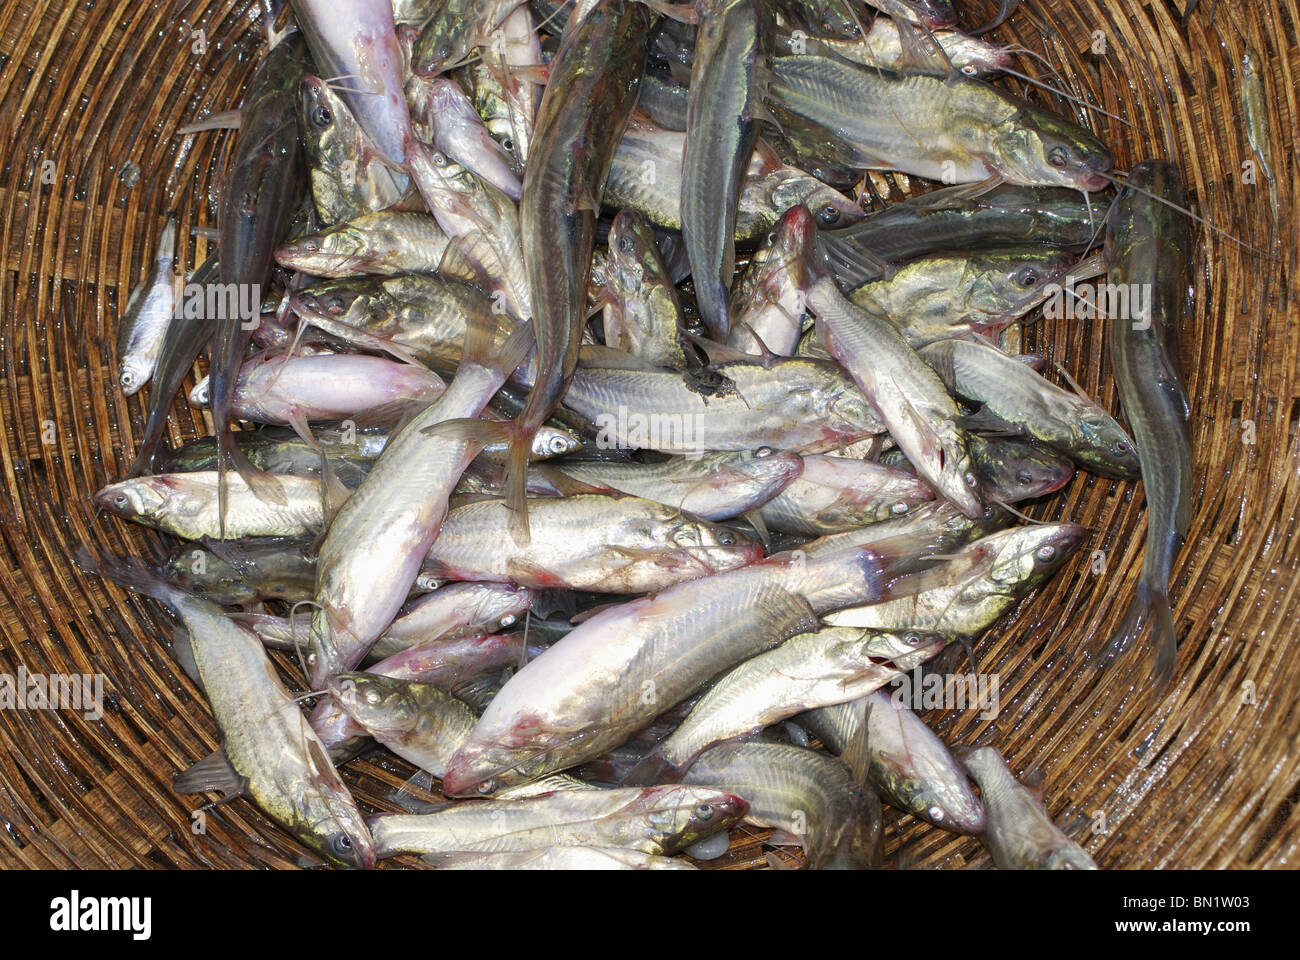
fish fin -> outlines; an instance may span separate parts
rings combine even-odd
[[[256,497],[261,501],[283,507],[288,505],[288,500],[280,480],[252,464],[237,443],[231,443],[229,453],[239,475]],[[224,533],[224,519],[222,525]]]
[[[1155,653],[1153,681],[1157,693],[1163,691],[1172,677],[1176,661],[1177,646],[1176,633],[1167,592],[1153,588],[1140,580],[1123,622],[1097,660],[1097,669],[1104,669],[1127,649],[1141,634],[1148,620],[1152,621],[1153,633],[1151,645]]]
[[[764,842],[769,845],[783,847],[798,847],[802,848],[804,845],[804,840],[792,832],[781,828],[776,828],[768,838]]]
[[[193,794],[217,791],[223,795],[221,803],[244,794],[248,784],[247,779],[238,774],[231,764],[223,745],[173,778],[173,788],[177,793]]]
[[[485,447],[492,444],[506,442],[512,437],[510,423],[498,421],[485,421],[473,418],[462,418],[441,421],[423,428],[420,433],[427,437],[440,437],[444,439],[462,441],[474,447]]]
[[[181,136],[210,130],[231,129],[240,129],[242,121],[242,115],[239,109],[229,111],[215,112],[206,117],[181,127],[177,131],[176,135]]]
[[[548,83],[551,75],[551,64],[535,64],[511,65],[509,69],[511,78],[525,81],[544,86]]]
[[[599,604],[571,616],[569,619],[570,624],[576,625],[592,618],[598,614],[616,606],[620,606],[622,602],[616,601],[613,601],[605,603]]]
[[[439,275],[450,278],[463,280],[473,284],[488,284],[491,280],[466,252],[466,242],[458,238],[450,238],[436,271]]]
[[[576,479],[565,473],[559,468],[543,464],[533,466],[530,472],[535,472],[558,496],[567,497],[591,494],[595,494],[621,498],[621,492],[612,487],[596,485]]]
[[[945,77],[956,73],[951,61],[928,27],[910,22],[900,17],[892,17],[899,34],[901,54],[896,72],[901,75],[916,74]]]
[[[579,191],[565,199],[565,211],[569,216],[582,211],[588,211],[599,215],[600,204],[585,183],[579,185]]]
[[[966,431],[980,431],[1009,435],[1018,435],[1022,432],[990,410],[986,406],[982,406],[968,414],[958,417],[955,422],[957,426]]]
[[[138,558],[123,558],[110,554],[93,553],[85,544],[79,546],[75,554],[76,565],[83,571],[110,580],[119,586],[150,597],[175,610],[175,600],[186,593],[183,589],[165,580],[161,573]]]
[[[678,766],[669,762],[656,750],[648,754],[627,772],[619,783],[620,787],[652,786],[679,783],[690,764],[689,762],[684,766]]]
[[[838,286],[843,290],[853,290],[867,283],[889,278],[895,271],[894,267],[853,241],[837,236],[833,231],[822,231],[814,239],[815,258],[813,268],[814,273],[819,272],[821,264],[828,266]]]
[[[853,773],[855,784],[861,788],[866,785],[871,763],[870,738],[869,731],[871,716],[875,703],[871,697],[865,697],[851,705],[860,718],[857,730],[841,752],[840,757]]]
[[[742,514],[743,518],[753,527],[758,538],[766,550],[770,551],[771,547],[771,538],[770,533],[762,517],[759,509],[752,509]]]

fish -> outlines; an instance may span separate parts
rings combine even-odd
[[[704,751],[685,773],[684,782],[733,790],[750,804],[746,819],[760,826],[777,828],[803,845],[809,869],[879,869],[883,864],[881,811],[878,798],[860,789],[846,765],[840,760],[796,745],[753,741],[721,744]]]
[[[473,729],[478,717],[471,707],[431,684],[399,680],[367,673],[337,674],[328,680],[326,691],[345,713],[371,736],[399,756],[438,777],[443,775],[448,760]]]
[[[896,634],[851,628],[827,628],[794,636],[774,648],[741,663],[717,679],[673,733],[659,744],[625,780],[626,784],[676,782],[700,753],[719,742],[745,737],[792,716],[824,706],[847,702],[896,680],[943,650],[947,638],[919,632]]]
[[[854,37],[805,37],[796,39],[786,35],[778,35],[776,51],[780,54],[799,54],[811,52],[827,52],[861,65],[897,72],[914,71],[925,65],[913,63],[896,22],[891,17],[877,17],[865,35]],[[1002,71],[1012,65],[1012,55],[1004,49],[953,29],[934,29],[929,35],[942,51],[952,68],[968,76],[983,76]]]
[[[909,472],[869,461],[812,454],[803,456],[804,471],[778,494],[759,508],[759,516],[769,529],[806,537],[817,537],[900,516],[936,497],[930,486]]]
[[[596,488],[605,488],[663,503],[681,513],[716,522],[739,516],[768,501],[800,474],[804,459],[795,453],[762,447],[756,450],[706,453],[698,457],[673,457],[660,463],[596,461],[585,463],[565,463],[557,468],[567,477]],[[543,475],[538,475],[537,492],[560,495],[561,491]]]
[[[300,40],[293,36],[274,46],[250,82],[243,106],[240,133],[222,197],[219,266],[220,282],[228,295],[218,317],[207,317],[212,327],[208,352],[211,381],[211,408],[218,444],[218,527],[224,528],[227,504],[226,457],[231,457],[244,487],[255,494],[275,501],[282,495],[278,484],[263,480],[233,444],[231,426],[233,394],[238,373],[258,317],[241,316],[245,291],[253,291],[257,302],[271,272],[274,250],[287,232],[301,193],[301,156],[294,117],[298,82],[308,69]]]
[[[976,433],[968,434],[969,447],[983,488],[1005,503],[1015,503],[1040,497],[1061,489],[1074,475],[1073,463],[1069,458],[1052,452],[1031,442],[1012,437],[987,438]]]
[[[276,491],[274,502],[266,500],[246,484],[239,474],[224,479],[216,470],[139,477],[106,485],[92,497],[97,506],[111,513],[187,540],[214,539],[224,540],[252,536],[292,537],[314,534],[322,528],[325,519],[319,479],[265,474],[260,483]],[[218,491],[224,486],[228,492],[224,502],[218,500]]]
[[[298,86],[298,122],[314,207],[319,222],[327,227],[354,220],[369,213],[381,212],[403,201],[407,186],[407,178],[387,164],[370,141],[340,93],[319,77],[308,74],[302,77]]]
[[[599,0],[576,27],[571,28],[551,66],[551,74],[538,109],[530,160],[525,170],[519,213],[536,348],[535,377],[525,405],[514,424],[515,434],[506,467],[506,488],[514,519],[511,536],[520,544],[529,540],[525,493],[528,451],[533,435],[559,403],[574,372],[586,317],[587,285],[594,251],[596,221],[615,149],[634,107],[645,62],[644,36],[649,24],[643,6],[630,0]]]
[[[148,277],[132,293],[120,322],[117,349],[119,365],[119,384],[125,396],[132,396],[151,379],[162,351],[167,329],[174,315],[177,298],[177,279],[174,273],[176,229],[176,214],[168,213]]]
[[[797,452],[819,452],[884,432],[884,425],[855,383],[834,363],[804,358],[783,358],[767,363],[747,359],[722,363],[703,372],[579,367],[564,397],[565,406],[591,421],[597,428],[598,448],[647,449],[690,454],[706,451],[753,451],[763,446]]]
[[[1105,247],[1109,284],[1143,284],[1150,292],[1144,316],[1109,318],[1107,338],[1111,368],[1119,391],[1121,408],[1134,436],[1148,512],[1144,560],[1135,595],[1118,630],[1098,661],[1103,667],[1131,645],[1151,620],[1155,687],[1166,687],[1175,667],[1177,638],[1168,592],[1173,565],[1190,529],[1193,507],[1189,396],[1179,367],[1179,334],[1191,284],[1192,240],[1188,219],[1167,203],[1186,208],[1187,202],[1176,167],[1166,161],[1145,161],[1133,167],[1107,218]]]
[[[465,583],[448,584],[405,604],[369,653],[369,659],[383,659],[407,649],[440,639],[450,639],[478,635],[494,635],[515,626],[527,612],[533,599],[533,592],[525,587],[504,583]]]
[[[1135,479],[1141,470],[1135,445],[1120,425],[1096,402],[1056,386],[1016,358],[984,343],[951,339],[928,344],[919,352],[957,396],[981,405],[976,415],[983,426],[1020,432],[1068,455],[1087,469],[1118,479]]]
[[[692,870],[699,869],[684,859],[660,856],[622,848],[567,845],[552,846],[512,852],[451,855],[439,858],[437,866],[440,870]]]
[[[1087,194],[1058,187],[1028,187],[1003,183],[989,189],[986,184],[959,184],[935,190],[865,215],[856,223],[818,233],[818,242],[838,282],[848,290],[884,276],[880,263],[897,264],[943,250],[984,250],[988,248],[1032,244],[1055,247],[1078,253],[1091,246],[1101,220],[1093,211]]]
[[[189,593],[223,605],[245,604],[260,600],[278,599],[293,602],[310,598],[313,594],[316,574],[314,557],[310,553],[310,541],[302,538],[277,538],[250,539],[241,541],[210,541],[177,545],[164,565],[163,572],[166,579]]]
[[[884,801],[934,825],[963,834],[983,834],[987,823],[984,807],[972,789],[963,767],[925,723],[897,699],[897,691],[878,690],[863,698],[813,710],[798,717],[797,721],[820,739],[830,752],[847,754],[865,724],[867,769],[861,771]]]
[[[388,278],[348,278],[317,282],[293,294],[290,307],[309,324],[333,336],[365,348],[394,353],[401,359],[413,359],[432,367],[454,370],[461,358],[461,350],[469,328],[475,323],[493,323],[495,302],[478,287],[460,280],[425,274],[404,274]]]
[[[512,677],[486,710],[469,741],[457,753],[442,784],[448,796],[485,795],[580,763],[619,743],[716,674],[792,635],[814,628],[817,615],[881,597],[888,563],[872,551],[850,549],[819,559],[784,553],[738,569],[675,585],[657,594],[603,609],[585,621]]]
[[[1084,271],[1075,272],[1075,258],[1067,252],[1040,246],[1027,246],[926,256],[900,267],[889,276],[857,287],[848,294],[851,301],[866,310],[893,323],[916,348],[938,340],[951,339],[970,332],[994,333],[1046,300],[1067,275],[1082,280]]]
[[[523,185],[512,169],[508,160],[476,111],[469,97],[452,78],[439,77],[429,80],[411,80],[406,87],[408,100],[413,104],[412,118],[416,134],[453,161],[465,167],[515,201],[520,199]]]
[[[320,548],[315,610],[311,630],[311,648],[316,657],[311,676],[313,689],[320,689],[329,676],[355,668],[397,614],[446,516],[449,495],[464,470],[480,450],[491,425],[466,419],[477,417],[531,344],[528,326],[516,324],[503,314],[494,325],[471,325],[456,376],[444,393],[391,437],[363,483],[333,517]]]
[[[732,291],[730,308],[733,321],[728,338],[728,345],[759,356],[765,351],[781,356],[794,355],[802,333],[808,290],[813,278],[814,237],[817,229],[812,214],[802,204],[790,208],[776,225],[766,246],[752,257],[744,274]]]
[[[634,355],[656,366],[675,369],[687,369],[689,343],[682,328],[681,306],[676,288],[669,277],[660,257],[652,228],[642,215],[632,210],[623,210],[615,217],[610,229],[608,245],[609,253],[604,272],[603,327],[605,345]]]
[[[1042,802],[1014,778],[1000,753],[992,747],[983,747],[967,752],[963,759],[966,768],[979,785],[983,804],[987,812],[987,828],[982,838],[999,869],[1040,870],[1097,869],[1097,865],[1085,851],[1053,823]]]
[[[154,384],[149,394],[146,419],[136,456],[125,472],[124,479],[129,479],[154,470],[157,459],[164,446],[164,436],[173,401],[184,380],[189,374],[198,355],[210,340],[211,329],[204,310],[179,310],[173,321],[167,325],[152,379]],[[219,260],[215,256],[207,259],[190,277],[190,284],[197,288],[204,288],[218,277]]]
[[[339,867],[373,868],[376,854],[369,831],[355,803],[302,714],[297,699],[285,689],[256,635],[211,603],[170,584],[142,564],[111,557],[93,558],[83,551],[79,565],[120,585],[156,599],[182,621],[189,638],[202,685],[223,741],[217,751],[174,778],[177,793],[201,793],[219,789],[226,800],[245,794],[265,813],[317,853]]]
[[[673,854],[705,837],[730,827],[744,816],[749,805],[727,790],[670,785],[653,787],[606,790],[566,790],[520,800],[499,800],[456,805],[424,815],[380,815],[370,821],[379,858],[404,852],[422,855],[467,852],[503,852],[547,848],[556,845],[620,847],[660,856]]]
[[[985,511],[958,410],[941,381],[908,344],[895,327],[846,300],[827,274],[814,281],[809,291],[808,308],[816,315],[818,332],[826,348],[852,376],[921,477],[968,516],[977,519]]]
[[[944,78],[919,75],[895,75],[828,56],[805,55],[773,58],[768,95],[788,109],[838,134],[844,145],[856,151],[859,165],[867,169],[890,169],[952,184],[983,182],[995,176],[1007,182],[1028,186],[1058,186],[1090,191],[1105,189],[1113,162],[1111,152],[1089,131],[979,80],[959,74]]]
[[[449,241],[434,217],[422,212],[380,210],[338,223],[321,232],[304,236],[280,246],[275,253],[276,260],[282,267],[318,277],[343,278],[365,275],[391,276],[435,272],[444,260]]]
[[[682,166],[681,197],[682,230],[701,316],[716,340],[726,341],[730,327],[728,292],[734,271],[734,234],[742,181],[764,115],[759,76],[772,44],[772,16],[767,4],[758,0],[695,0],[699,23],[688,97],[687,125]]]
[[[657,227],[675,231],[682,230],[681,186],[686,133],[662,129],[639,113],[634,115],[615,153],[604,195],[605,206],[615,209],[634,208]],[[738,200],[734,234],[736,242],[746,243],[762,239],[793,204],[802,204],[815,214],[820,228],[847,227],[862,220],[865,212],[851,199],[804,170],[781,162],[772,155],[756,150],[749,162]]]
[[[822,618],[829,625],[892,631],[922,630],[956,638],[976,636],[1014,606],[1022,596],[1060,568],[1081,545],[1087,531],[1079,525],[1060,523],[1032,525],[993,532],[957,550],[954,558],[912,575],[903,595],[877,603],[833,612]],[[887,540],[875,540],[878,549],[890,548]]]
[[[437,7],[432,16],[423,26],[413,49],[410,68],[419,77],[433,77],[456,66],[468,58],[472,48],[483,42],[489,32],[499,24],[520,4],[521,0],[489,0],[483,3],[472,0],[448,0]]]
[[[530,499],[533,539],[529,548],[521,548],[509,538],[510,508],[503,499],[485,499],[450,509],[422,567],[426,573],[440,579],[508,582],[535,589],[565,589],[617,594],[636,594],[661,590],[682,581],[734,569],[764,557],[763,545],[731,528],[681,515],[676,509],[653,501],[618,494],[580,493],[569,496]]]
[[[302,30],[314,62],[325,76],[343,80],[339,88],[345,102],[379,156],[392,166],[401,168],[405,163],[411,136],[410,116],[400,77],[405,62],[396,37],[392,0],[351,0],[344,16],[332,0],[291,0],[298,24]]]

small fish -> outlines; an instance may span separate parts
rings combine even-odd
[[[767,528],[799,536],[817,537],[900,516],[935,498],[934,491],[912,473],[869,461],[819,455],[805,455],[803,472],[773,498],[759,508],[759,514]]]
[[[987,829],[982,838],[1000,869],[1038,870],[1097,869],[1097,865],[1088,854],[1053,823],[1042,802],[1014,778],[1000,753],[991,746],[968,751],[963,759],[966,768],[979,785],[983,804],[987,814]]]
[[[436,272],[445,256],[449,241],[434,217],[426,213],[383,210],[366,214],[338,223],[321,232],[304,236],[280,246],[275,253],[276,260],[282,267],[319,277],[342,278],[363,275],[394,275]]]
[[[176,229],[176,215],[169,212],[150,271],[142,284],[132,293],[120,322],[118,339],[119,383],[125,396],[131,396],[150,380],[156,367],[175,308],[177,279],[174,273]]]
[[[604,271],[603,325],[605,345],[634,355],[656,366],[674,369],[686,369],[689,344],[683,332],[681,307],[676,289],[662,263],[652,229],[644,217],[632,210],[623,210],[616,216],[611,226],[608,244],[609,253]]]
[[[866,744],[869,761],[865,776],[886,802],[933,824],[959,833],[982,834],[986,824],[985,810],[972,789],[963,768],[929,727],[905,706],[896,701],[894,692],[879,690],[860,700],[824,707],[797,718],[834,753],[847,754],[863,726],[867,727]]]

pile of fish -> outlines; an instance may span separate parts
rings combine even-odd
[[[1176,168],[1154,160],[1115,175],[1110,151],[1087,129],[989,82],[1013,63],[1013,52],[960,31],[949,0],[698,0],[695,4],[533,0],[300,0],[264,9],[269,46],[237,112],[200,120],[184,134],[238,125],[219,221],[219,252],[179,286],[175,218],[167,220],[152,270],[124,311],[118,353],[124,393],[150,385],[138,455],[126,476],[94,495],[101,509],[177,538],[164,563],[81,554],[82,566],[159,600],[178,620],[172,652],[207,696],[223,747],[175,779],[178,792],[243,794],[332,865],[362,867],[404,853],[444,868],[686,868],[727,851],[729,828],[756,824],[810,868],[882,867],[882,802],[945,830],[981,836],[998,867],[1094,867],[990,744],[949,749],[897,694],[898,684],[951,646],[947,663],[1073,556],[1086,536],[1080,525],[1025,520],[1023,504],[1060,490],[1078,469],[1143,483],[1149,511],[1146,566],[1123,631],[1095,659],[1118,657],[1151,620],[1157,679],[1168,679],[1176,647],[1167,585],[1189,512],[1188,403],[1175,362],[1192,238]],[[1109,362],[1132,434],[1042,357],[1018,352],[1020,324],[1067,281],[1100,276],[1149,293],[1138,318],[1109,318]],[[399,790],[392,812],[362,812],[336,770],[379,749],[403,757],[447,804],[423,807]],[[209,373],[188,399],[209,409],[214,434],[173,448],[164,442],[170,407],[201,351]],[[882,170],[943,183],[902,202],[879,202]],[[266,650],[288,651],[303,673],[290,691]]]

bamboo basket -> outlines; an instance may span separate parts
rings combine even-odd
[[[1300,843],[1297,691],[1300,687],[1300,547],[1294,529],[1300,505],[1300,404],[1296,254],[1297,0],[1202,4],[1182,27],[1174,3],[1133,0],[1031,0],[991,38],[1035,50],[1060,71],[1056,83],[1131,123],[1073,111],[1114,148],[1120,170],[1153,155],[1176,159],[1199,213],[1263,253],[1202,228],[1195,273],[1196,313],[1183,330],[1182,355],[1194,406],[1195,517],[1172,589],[1181,644],[1175,680],[1159,699],[1145,689],[1145,667],[1131,654],[1101,674],[1090,663],[1123,614],[1141,564],[1145,522],[1140,486],[1082,474],[1057,496],[1033,507],[1036,517],[1080,521],[1095,532],[1077,557],[977,644],[979,669],[1001,678],[1001,713],[991,720],[971,711],[927,715],[950,744],[994,743],[1019,774],[1041,779],[1049,808],[1106,868],[1293,866]],[[199,114],[236,107],[264,44],[254,0],[163,0],[142,4],[9,0],[0,9],[0,217],[5,268],[0,291],[0,483],[0,625],[0,673],[104,674],[106,696],[101,719],[67,711],[0,709],[0,868],[292,867],[303,862],[304,848],[242,799],[218,808],[198,833],[191,813],[202,800],[173,792],[171,778],[217,745],[207,704],[167,653],[171,625],[158,606],[81,573],[70,559],[83,541],[120,554],[160,557],[163,538],[96,513],[89,494],[124,473],[143,425],[142,395],[124,400],[116,385],[115,333],[127,293],[145,272],[166,210],[177,208],[181,224],[213,226],[232,134],[175,135]],[[1114,412],[1119,402],[1104,365],[1103,328],[1098,323],[1046,321],[1026,329],[1026,345],[1055,359]],[[981,844],[889,812],[886,854],[903,866],[988,867]],[[1243,184],[1243,164],[1252,157],[1242,112],[1240,62],[1247,43],[1261,54],[1280,208],[1272,209],[1265,179]],[[344,778],[365,808],[387,811],[412,768],[392,758],[348,763]],[[712,867],[764,866],[764,832],[737,829],[730,852]],[[209,431],[201,417],[178,398],[170,426],[173,444]],[[208,256],[210,239],[181,231],[179,257],[188,270]],[[966,26],[986,22],[996,3],[958,2]],[[885,183],[898,197],[911,186],[900,178]],[[1041,77],[1047,70],[1026,58],[1024,71]]]

